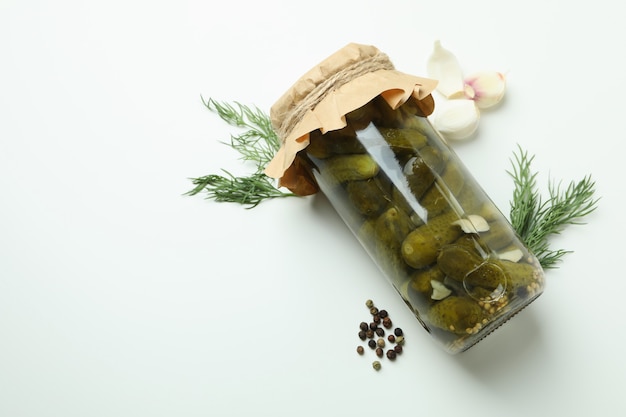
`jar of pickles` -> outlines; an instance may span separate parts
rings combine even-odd
[[[304,75],[271,109],[272,123],[282,141],[282,146],[266,169],[267,175],[280,179],[280,184],[301,195],[311,194],[321,190],[426,330],[450,353],[459,353],[471,347],[538,297],[544,289],[544,275],[538,261],[519,239],[507,219],[497,208],[460,160],[426,118],[434,110],[433,91],[437,82],[396,71],[387,56],[373,46],[349,44]]]

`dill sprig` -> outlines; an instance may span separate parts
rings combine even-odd
[[[207,198],[220,202],[233,202],[254,207],[265,199],[294,196],[294,194],[281,191],[275,186],[273,181],[263,173],[264,168],[270,161],[280,146],[280,141],[272,127],[269,116],[256,107],[250,107],[236,102],[232,104],[218,102],[212,99],[206,101],[202,98],[203,104],[231,126],[243,129],[243,132],[237,135],[231,135],[229,143],[223,142],[240,153],[242,160],[254,163],[256,168],[255,172],[248,176],[236,176],[222,169],[225,175],[212,174],[190,179],[195,186],[186,195],[195,195],[201,192],[206,192]]]
[[[548,186],[548,198],[543,200],[537,189],[536,182],[537,173],[531,171],[531,164],[534,158],[520,148],[518,153],[514,153],[513,171],[507,171],[514,181],[514,189],[510,212],[510,220],[513,227],[526,245],[535,255],[544,268],[555,268],[557,262],[561,261],[564,255],[571,252],[563,249],[554,250],[550,247],[549,238],[554,235],[559,234],[568,225],[583,224],[581,219],[595,210],[599,199],[594,199],[595,183],[589,175],[577,182],[573,181],[564,189],[561,183],[550,182]]]
[[[236,202],[244,205],[248,204],[251,208],[256,206],[265,199],[280,197],[286,197],[290,195],[279,190],[270,183],[265,175],[261,173],[256,173],[246,177],[236,177],[227,171],[223,170],[226,176],[214,174],[192,179],[192,183],[196,186],[187,194],[194,195],[202,191],[207,192],[207,198],[212,199],[218,202]]]
[[[206,101],[202,99],[205,106],[210,110],[218,114],[220,118],[232,126],[245,129],[245,131],[238,135],[231,135],[230,146],[241,154],[241,159],[254,162],[257,166],[257,172],[261,172],[268,163],[269,163],[280,146],[280,141],[272,127],[269,116],[256,107],[252,108],[237,102],[233,104],[225,103],[219,103],[212,99]]]

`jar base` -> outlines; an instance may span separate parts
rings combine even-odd
[[[461,339],[457,339],[444,347],[447,352],[453,354],[458,354],[468,350],[477,344],[510,320],[523,310],[540,296],[543,293],[539,293],[529,299],[526,303],[522,305],[505,319],[501,321],[494,321],[491,325],[484,328],[479,338],[473,340],[468,344],[463,344],[470,338]]]

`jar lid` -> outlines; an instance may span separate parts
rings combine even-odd
[[[280,179],[280,185],[288,188],[296,194],[304,195],[316,192],[316,187],[307,186],[308,181],[301,182],[299,177],[307,175],[296,159],[297,153],[309,145],[309,133],[318,129],[323,133],[343,128],[347,125],[345,115],[363,106],[379,95],[395,110],[412,96],[421,103],[422,111],[427,115],[433,112],[434,106],[431,93],[437,85],[437,81],[405,74],[396,70],[388,57],[374,46],[350,43],[311,69],[296,82],[271,108],[270,115],[273,127],[281,140],[281,147],[264,171],[270,177]]]

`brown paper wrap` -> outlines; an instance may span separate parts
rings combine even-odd
[[[344,128],[347,124],[345,118],[346,114],[363,106],[379,95],[387,102],[392,109],[396,109],[412,96],[419,101],[421,110],[427,115],[433,112],[434,106],[431,93],[437,85],[437,81],[405,74],[395,70],[388,57],[373,46],[351,43],[332,55],[301,77],[271,108],[270,115],[273,127],[281,139],[282,146],[267,166],[264,173],[270,177],[280,179],[279,184],[300,195],[314,194],[318,189],[316,183],[297,156],[298,152],[306,148],[309,143],[309,133],[318,129],[323,133]]]

